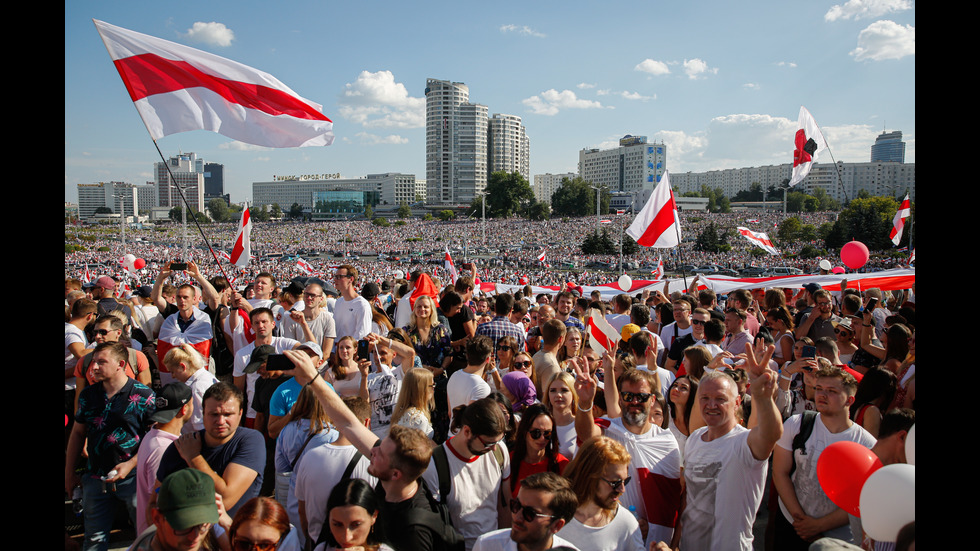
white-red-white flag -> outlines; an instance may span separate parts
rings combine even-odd
[[[794,186],[805,178],[820,153],[825,149],[829,147],[813,117],[805,107],[801,106],[799,115],[798,128],[794,138],[793,163],[792,177],[789,185]]]
[[[313,275],[314,271],[313,267],[305,260],[300,257],[297,257],[296,267],[304,272],[308,275]]]
[[[450,254],[448,250],[448,246],[446,246],[445,253],[445,259],[444,266],[449,274],[451,282],[455,283],[459,277],[453,261]]]
[[[332,121],[323,114],[322,106],[300,96],[273,76],[248,66],[213,54],[99,21],[93,20],[110,56],[153,140],[172,134],[194,130],[209,130],[245,143],[274,148],[330,145],[333,140]]]
[[[758,219],[747,219],[746,222],[749,223],[758,223],[761,221]]]
[[[911,215],[909,195],[907,193],[893,219],[893,227],[889,236],[892,242],[897,246],[901,239],[905,222],[905,220]]]
[[[911,266],[914,264],[915,260],[915,250],[913,247],[909,261],[909,265]]]
[[[228,262],[231,262],[231,258],[229,254],[227,252],[219,250],[220,251],[216,251],[216,255],[221,258]]]
[[[655,189],[649,200],[626,231],[628,235],[634,238],[638,244],[648,247],[667,248],[678,246],[680,239],[680,222],[673,194],[669,182],[669,174],[665,171],[660,182]]]
[[[229,259],[230,263],[239,267],[246,267],[251,257],[250,250],[250,234],[252,227],[249,211],[247,204],[243,210],[239,228],[235,239],[235,243]]]
[[[622,215],[626,213],[626,210],[624,209],[617,209],[616,214],[618,216]]]
[[[662,257],[658,257],[657,267],[652,273],[654,279],[658,279],[662,278],[664,273],[663,266]]]
[[[612,222],[611,220],[607,219],[601,219],[600,222],[600,224],[611,224]]]
[[[603,350],[607,353],[615,353],[616,348],[621,337],[620,333],[607,321],[602,313],[595,309],[592,309],[589,321],[588,331],[589,335],[590,345],[594,350]]]
[[[744,227],[737,227],[738,232],[752,243],[772,255],[779,255],[778,250],[773,245],[766,233],[752,231]]]
[[[545,249],[542,249],[540,253],[537,257],[538,262],[544,262],[544,261],[546,257],[546,253]]]

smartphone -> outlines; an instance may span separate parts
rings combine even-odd
[[[365,339],[358,340],[357,349],[357,360],[370,360],[370,346],[369,342]]]
[[[874,297],[873,297],[871,298],[870,298],[865,308],[865,311],[873,311],[876,307],[878,302],[878,298]]]
[[[266,367],[266,371],[279,371],[290,370],[294,368],[294,366],[291,360],[283,354],[274,354],[268,356]]]
[[[183,262],[171,262],[170,267],[171,271],[183,271],[187,269],[187,263]]]
[[[804,345],[802,348],[802,353],[801,357],[804,359],[814,359],[816,356],[816,351],[815,346]]]

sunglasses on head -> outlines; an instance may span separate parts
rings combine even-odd
[[[536,440],[541,438],[550,439],[552,435],[552,430],[531,429],[527,432],[531,437],[531,438]]]
[[[541,517],[553,519],[555,515],[547,515],[539,513],[529,506],[525,506],[516,499],[512,499],[510,503],[510,511],[515,514],[521,512],[525,521],[528,522],[533,522],[536,517]]]
[[[637,402],[640,403],[645,403],[649,400],[653,393],[644,393],[622,392],[621,396],[624,402],[629,403]]]

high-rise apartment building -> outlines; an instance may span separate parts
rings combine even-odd
[[[100,182],[92,184],[78,184],[77,188],[79,197],[78,214],[80,218],[87,219],[93,216],[98,209],[104,207],[110,209],[112,213],[124,216],[137,216],[140,211],[148,212],[153,205],[154,189],[152,185],[137,185],[121,182]]]
[[[532,189],[534,193],[536,201],[550,204],[552,195],[560,188],[564,179],[572,180],[578,176],[576,173],[570,172],[571,173],[555,174],[548,173],[534,175],[534,179]]]
[[[666,148],[665,144],[647,143],[646,136],[634,136],[628,135],[619,140],[619,147],[605,150],[593,149],[582,149],[579,155],[579,175],[584,179],[590,181],[595,185],[607,187],[611,192],[634,192],[655,188],[666,169]]]
[[[905,163],[905,143],[902,139],[902,131],[894,131],[892,132],[882,132],[876,139],[875,143],[871,148],[871,162],[892,162]]]
[[[170,158],[166,163],[158,162],[154,164],[154,171],[157,201],[157,206],[164,207],[184,206],[179,193],[175,186],[180,186],[183,190],[191,209],[198,212],[203,212],[205,203],[204,198],[205,189],[204,184],[204,160],[198,158],[195,153],[182,153]]]
[[[484,191],[487,180],[488,159],[487,148],[488,108],[483,105],[469,103],[469,92],[466,84],[427,78],[426,93],[426,159],[427,203],[435,205],[455,205],[471,203],[476,195]]]
[[[220,198],[225,195],[224,186],[223,173],[224,165],[217,163],[204,163],[204,177],[205,197],[209,199],[212,198]]]
[[[490,161],[489,174],[500,171],[508,173],[517,172],[530,182],[529,166],[529,139],[522,121],[521,117],[507,114],[495,114],[488,120],[488,153]]]

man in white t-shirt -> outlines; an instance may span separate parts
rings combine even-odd
[[[478,335],[468,341],[466,347],[467,367],[454,373],[449,379],[447,386],[448,411],[452,412],[456,406],[467,405],[472,402],[490,395],[491,389],[488,383],[483,379],[493,354],[493,342],[489,337]]]
[[[698,405],[707,425],[692,432],[686,442],[684,465],[686,504],[681,525],[680,543],[684,549],[736,549],[747,551],[753,550],[753,523],[764,490],[768,458],[782,431],[781,418],[773,400],[777,374],[767,367],[774,349],[771,345],[759,358],[746,346],[746,367],[751,384],[753,412],[758,417],[758,424],[750,431],[738,423],[736,412],[742,405],[735,380],[723,372],[707,371],[699,383]],[[677,547],[677,534],[671,547]]]
[[[464,537],[467,551],[472,551],[479,536],[498,529],[498,505],[502,498],[509,498],[511,494],[510,476],[511,472],[509,454],[503,441],[506,429],[506,422],[496,401],[489,397],[470,403],[461,414],[462,429],[433,452],[432,459],[423,477],[430,490],[438,497],[440,493],[440,464],[444,457],[450,489],[446,498],[455,527]]]
[[[234,384],[246,395],[246,402],[247,406],[245,426],[250,428],[255,425],[256,411],[251,405],[255,395],[255,383],[259,376],[258,370],[271,354],[281,354],[286,350],[298,348],[301,343],[292,339],[281,337],[274,337],[272,333],[275,327],[275,316],[269,308],[255,308],[250,313],[251,324],[256,336],[254,341],[237,351],[233,371]],[[312,335],[308,335],[308,340],[312,340]]]
[[[294,305],[289,315],[284,317],[281,326],[281,336],[304,342],[306,342],[304,324],[308,325],[315,338],[313,342],[319,345],[324,356],[330,356],[336,336],[336,328],[333,316],[326,307],[323,287],[319,284],[314,282],[306,285],[303,294],[303,301]]]
[[[853,403],[857,385],[853,377],[838,367],[829,367],[817,370],[814,400],[817,410],[811,433],[802,450],[793,450],[793,440],[801,430],[804,415],[795,415],[786,420],[782,437],[778,441],[773,457],[773,480],[779,495],[780,513],[776,513],[775,543],[779,549],[806,549],[810,542],[824,536],[836,538],[853,544],[847,513],[831,501],[821,488],[817,475],[817,464],[822,451],[831,444],[842,441],[856,442],[871,449],[877,441],[866,430],[849,419],[849,407]]]
[[[502,529],[481,535],[473,547],[474,551],[534,551],[551,549],[560,545],[573,550],[578,549],[574,544],[555,535],[574,515],[577,505],[575,493],[571,490],[568,480],[553,472],[543,472],[531,475],[524,479],[515,499],[510,500],[512,524],[510,529]]]
[[[675,342],[685,335],[690,334],[693,330],[691,322],[691,316],[692,310],[691,303],[686,300],[679,298],[672,302],[674,322],[664,326],[660,333],[660,337],[669,353]]]
[[[338,267],[334,275],[335,284],[341,296],[336,301],[334,308],[334,318],[336,330],[336,336],[338,340],[349,335],[358,341],[371,333],[372,308],[369,302],[358,294],[357,285],[358,272],[353,266],[343,265]]]
[[[619,333],[626,324],[631,323],[630,310],[632,304],[631,297],[627,294],[623,293],[614,297],[611,304],[614,310],[614,314],[607,314],[604,318]]]

